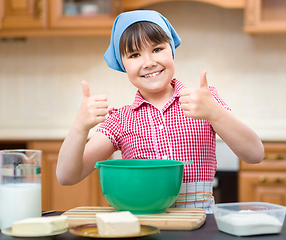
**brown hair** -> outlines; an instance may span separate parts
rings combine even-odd
[[[166,42],[170,44],[170,39],[163,29],[156,24],[151,22],[145,21],[140,21],[142,22],[138,22],[134,23],[127,28],[123,33],[120,40],[120,44],[119,47],[121,55],[123,56],[127,55],[128,52],[134,52],[140,50],[146,43],[150,43],[151,42],[157,44],[164,43]]]

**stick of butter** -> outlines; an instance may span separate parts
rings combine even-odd
[[[99,236],[110,237],[128,236],[135,235],[139,234],[141,230],[139,219],[129,211],[125,211],[121,212],[101,213],[96,214],[97,227]]]
[[[41,217],[29,218],[17,221],[12,223],[12,234],[19,235],[19,234],[24,235],[45,235],[52,234],[59,231],[67,229],[69,227],[68,223],[68,219],[67,216],[53,216],[51,217]]]

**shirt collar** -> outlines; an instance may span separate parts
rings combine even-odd
[[[170,84],[174,89],[175,90],[171,100],[172,103],[176,97],[177,100],[180,96],[180,94],[179,93],[181,89],[185,88],[184,84],[180,82],[180,81],[175,78],[173,79],[172,80]],[[135,109],[138,108],[144,103],[150,104],[149,102],[144,99],[143,98],[138,90],[135,96],[135,99],[132,105],[131,104],[131,109]]]

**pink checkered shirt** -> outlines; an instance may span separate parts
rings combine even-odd
[[[183,182],[212,182],[216,171],[217,166],[215,149],[216,147],[216,134],[209,122],[207,120],[190,118],[184,115],[183,111],[180,107],[179,96],[179,91],[185,87],[179,80],[173,79],[171,83],[175,90],[173,95],[161,111],[150,103],[143,99],[139,92],[136,94],[134,103],[123,107],[119,109],[110,109],[108,118],[100,126],[97,130],[103,133],[110,139],[116,150],[121,150],[122,159],[168,159],[186,162],[193,159],[194,164],[184,165],[184,173]],[[214,98],[223,106],[227,109],[230,109],[219,96],[214,87],[209,87]]]

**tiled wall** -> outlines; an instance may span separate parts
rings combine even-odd
[[[243,32],[243,10],[225,9],[207,4],[192,2],[171,2],[153,5],[149,7],[159,11],[168,18],[182,39],[182,45],[177,49],[175,61],[176,67],[175,76],[189,87],[199,87],[199,74],[204,69],[208,70],[208,80],[210,85],[214,85],[223,99],[229,104],[235,115],[250,126],[264,139],[277,140],[286,139],[286,34],[248,35]],[[82,95],[81,80],[87,80],[90,85],[92,94],[105,93],[108,97],[110,107],[119,107],[133,102],[135,89],[129,82],[126,75],[112,70],[107,67],[102,57],[108,45],[109,37],[52,37],[50,38],[30,38],[23,42],[0,42],[0,139],[9,134],[19,135],[37,130],[44,135],[48,130],[50,138],[54,137],[59,138],[64,137],[74,118],[80,105]]]

